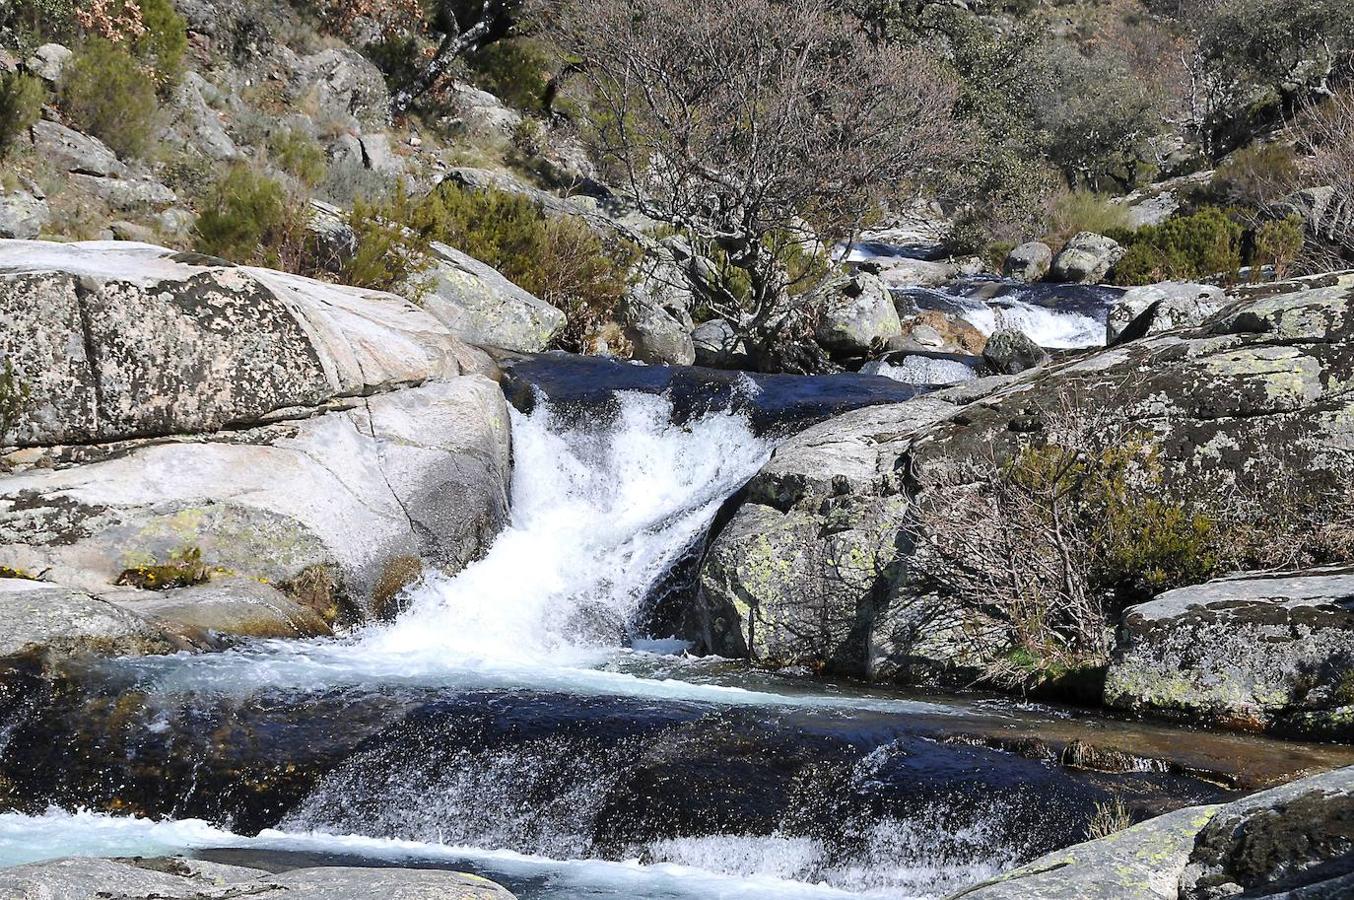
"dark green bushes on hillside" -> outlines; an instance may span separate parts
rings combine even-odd
[[[4,157],[25,132],[37,122],[46,99],[46,92],[40,80],[33,77],[16,73],[11,73],[0,76],[0,158]]]
[[[1207,207],[1191,215],[1173,218],[1159,225],[1142,228],[1130,236],[1127,252],[1112,274],[1114,282],[1121,285],[1142,285],[1171,280],[1194,280],[1215,276],[1232,277],[1243,264],[1242,247],[1244,228],[1220,209]]]
[[[61,107],[78,129],[98,137],[121,157],[141,157],[148,149],[158,108],[155,82],[134,58],[120,46],[102,38],[92,38],[85,42],[65,68],[61,88]]]
[[[183,61],[188,45],[185,19],[177,13],[171,0],[138,0],[145,32],[132,42],[132,50],[136,57],[151,69],[156,83],[162,92],[167,91],[179,82],[183,72]]]

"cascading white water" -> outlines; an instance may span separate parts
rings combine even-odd
[[[652,588],[707,529],[721,503],[765,462],[772,446],[752,433],[744,417],[726,412],[712,413],[681,426],[672,424],[672,403],[660,395],[622,394],[616,422],[565,427],[547,403],[528,416],[514,413],[514,474],[511,523],[484,558],[455,577],[434,576],[412,590],[410,607],[391,626],[369,632],[353,652],[396,656],[412,662],[487,660],[505,663],[580,663],[627,640],[635,617]]]

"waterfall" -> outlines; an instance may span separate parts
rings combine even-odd
[[[758,470],[770,455],[770,442],[754,435],[745,417],[728,411],[710,413],[681,425],[672,424],[672,403],[663,396],[621,393],[614,423],[567,420],[543,402],[528,416],[514,412],[514,467],[511,522],[485,557],[454,577],[435,575],[412,589],[408,608],[393,625],[368,632],[353,652],[397,656],[411,665],[473,660],[515,663],[581,662],[629,642],[647,596],[675,562],[703,537],[722,502]]]

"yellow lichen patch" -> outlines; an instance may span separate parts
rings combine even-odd
[[[212,571],[203,561],[201,548],[189,547],[175,552],[167,563],[135,566],[124,570],[116,581],[117,585],[137,587],[146,590],[163,590],[198,585],[210,581]]]

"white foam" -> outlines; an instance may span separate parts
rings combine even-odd
[[[668,863],[647,864],[631,861],[563,860],[504,851],[403,840],[265,830],[255,837],[239,836],[199,820],[163,821],[80,812],[72,814],[53,809],[41,816],[0,813],[0,868],[68,856],[117,857],[171,855],[226,848],[344,854],[384,863],[407,861],[438,863],[451,867],[472,867],[494,879],[547,879],[551,898],[614,897],[643,897],[652,899],[723,898],[730,900],[772,900],[779,897],[830,900],[860,895],[817,884],[808,884],[767,875],[734,877],[717,872]]]

